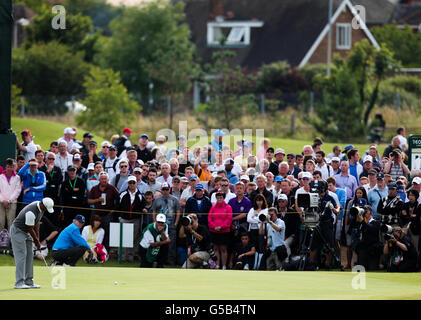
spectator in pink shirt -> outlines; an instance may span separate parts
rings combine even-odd
[[[20,177],[16,173],[16,164],[15,160],[8,158],[5,163],[6,164],[6,168],[0,176],[0,231],[4,229],[6,220],[7,218],[7,224],[9,231],[12,223],[16,216],[16,212],[17,200],[22,190]]]
[[[232,210],[231,206],[225,203],[225,193],[219,190],[216,194],[216,204],[211,207],[208,218],[208,224],[211,235],[212,242],[214,246],[214,250],[217,257],[217,269],[222,264],[222,269],[226,269],[228,256],[227,251],[227,247],[230,240],[229,234],[232,222]]]

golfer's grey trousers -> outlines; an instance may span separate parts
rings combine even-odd
[[[29,233],[24,232],[12,224],[10,231],[12,248],[15,261],[16,269],[16,279],[15,286],[24,283],[28,285],[33,285],[33,242],[32,238]]]

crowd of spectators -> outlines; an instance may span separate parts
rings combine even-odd
[[[87,224],[80,232],[91,248],[100,243],[112,254],[114,249],[109,247],[110,222],[132,223],[134,227],[133,249],[125,249],[121,258],[126,261],[139,261],[142,266],[174,266],[249,269],[279,269],[288,264],[291,257],[300,251],[303,232],[303,209],[297,204],[297,195],[310,192],[310,184],[315,181],[327,181],[329,195],[334,201],[332,225],[336,254],[341,257],[341,247],[346,248],[346,261],[340,261],[348,270],[355,263],[366,264],[371,269],[385,268],[402,271],[404,262],[415,261],[414,269],[419,267],[418,257],[421,228],[421,170],[408,170],[407,143],[405,129],[401,127],[383,154],[379,154],[377,145],[373,144],[366,150],[359,150],[352,145],[334,147],[331,153],[327,154],[321,139],[315,138],[313,145],[303,146],[302,153],[296,154],[272,147],[269,139],[264,139],[262,145],[255,148],[254,143],[240,140],[235,151],[223,143],[223,131],[217,130],[210,144],[190,150],[185,136],[179,136],[175,148],[167,148],[165,136],[157,136],[154,143],[147,134],[140,134],[137,144],[131,145],[132,130],[128,128],[110,141],[97,142],[91,133],[84,133],[82,141],[76,141],[76,128],[65,128],[63,137],[51,142],[49,150],[43,150],[33,140],[30,130],[23,130],[17,142],[17,154],[15,159],[7,159],[0,171],[0,230],[10,226],[23,205],[49,197],[55,201],[55,213],[46,213],[43,218],[42,241],[46,248],[51,249],[58,234],[74,221],[76,216],[83,216]],[[362,218],[350,215],[352,207],[361,207],[368,214]],[[194,229],[181,223],[181,218],[193,214]],[[377,247],[375,260],[366,243],[370,236]],[[384,225],[392,225],[392,240],[385,236]],[[202,253],[193,257],[192,244]],[[268,216],[264,222],[259,218],[262,214]],[[197,241],[207,242],[202,247]]]

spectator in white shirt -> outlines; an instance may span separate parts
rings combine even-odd
[[[59,152],[56,156],[55,160],[54,165],[60,168],[62,172],[63,178],[63,182],[64,180],[65,174],[69,166],[72,165],[73,156],[67,152],[67,145],[66,141],[63,140],[59,142]]]

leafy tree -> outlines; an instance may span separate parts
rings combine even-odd
[[[42,42],[45,43],[52,41],[56,41],[69,46],[74,52],[83,51],[85,52],[85,60],[91,62],[96,51],[95,50],[95,44],[100,34],[100,31],[94,34],[90,34],[93,29],[92,21],[90,17],[79,14],[73,14],[66,12],[66,29],[62,29],[54,30],[51,26],[51,21],[54,16],[50,8],[46,8],[42,13],[34,18],[31,24],[26,27],[25,47],[28,48],[34,44]]]
[[[192,47],[189,43],[190,32],[187,25],[182,23],[185,19],[184,8],[184,3],[180,2],[174,5],[164,0],[158,0],[154,2],[146,3],[140,7],[125,8],[122,13],[112,21],[110,26],[113,32],[113,37],[101,39],[100,53],[96,58],[102,68],[111,68],[120,72],[122,81],[131,93],[145,97],[149,94],[149,85],[153,80],[155,93],[168,93],[169,82],[163,80],[168,72],[160,69],[171,65],[171,59],[178,59],[184,55],[186,60],[184,64],[187,70],[191,68],[188,64],[192,61]],[[159,70],[152,72],[149,66],[156,66]]]
[[[414,32],[413,29],[408,26],[401,28],[394,24],[375,27],[371,30],[374,36],[379,43],[383,43],[394,52],[395,58],[401,62],[404,67],[421,67],[421,33]]]
[[[244,112],[248,112],[252,113],[257,112],[258,107],[256,103],[254,94],[250,94],[256,85],[256,78],[254,74],[248,74],[238,67],[234,68],[230,67],[229,60],[235,56],[235,52],[224,50],[214,53],[213,58],[213,64],[205,65],[209,75],[207,82],[209,89],[208,95],[210,100],[205,104],[201,106],[200,113],[204,113],[216,120],[219,126],[224,128],[231,129],[233,124],[236,120],[240,119]]]
[[[393,57],[393,53],[384,45],[382,45],[381,50],[376,50],[367,40],[363,40],[355,45],[355,46],[347,58],[346,63],[350,69],[351,72],[357,77],[358,89],[360,100],[360,104],[365,107],[363,122],[367,126],[370,114],[374,107],[378,98],[379,87],[381,82],[385,79],[388,74],[394,71],[398,64]]]
[[[82,85],[84,76],[89,72],[89,66],[83,59],[83,53],[75,53],[67,46],[54,41],[46,43],[35,44],[26,50],[22,47],[14,49],[12,56],[12,82],[20,88],[22,88],[22,93],[27,99],[31,107],[32,112],[52,114],[65,112],[66,108],[63,103],[69,100],[73,94],[76,96],[82,94],[84,90]]]
[[[315,76],[315,87],[322,92],[322,101],[316,103],[315,108],[316,117],[310,119],[316,130],[326,137],[333,137],[337,139],[347,140],[351,137],[358,137],[364,132],[361,117],[363,108],[356,93],[358,89],[357,79],[346,65],[332,67],[332,72],[330,77],[319,75]]]
[[[16,116],[19,115],[20,112],[21,98],[22,89],[18,88],[16,85],[12,85],[11,88],[11,112],[12,116]]]
[[[83,85],[86,90],[86,98],[80,102],[88,108],[76,116],[76,123],[81,126],[97,132],[105,136],[109,136],[111,132],[119,132],[135,118],[136,112],[142,110],[136,101],[132,100],[125,87],[121,82],[119,74],[110,69],[102,70],[97,67],[92,67],[89,75],[85,77],[85,81]]]
[[[17,4],[25,5],[26,6],[36,13],[38,14],[43,12],[43,11],[49,7],[49,5],[50,5],[48,0],[14,0],[14,3]]]

